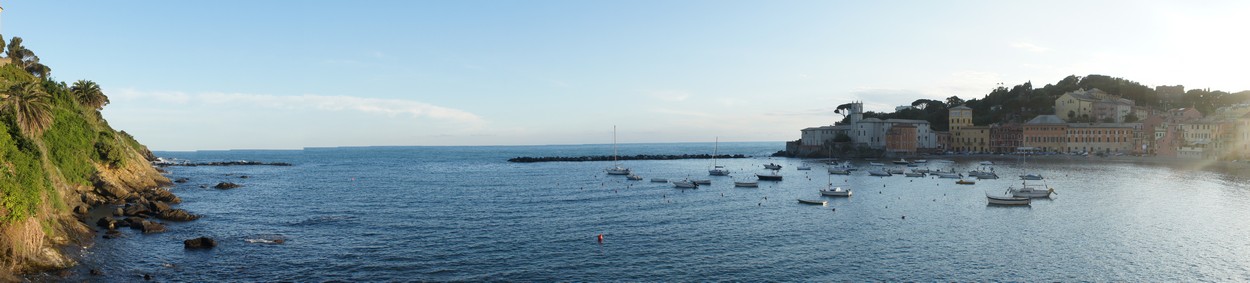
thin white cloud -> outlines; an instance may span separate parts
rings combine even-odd
[[[1029,42],[1014,42],[1009,45],[1010,47],[1027,51],[1037,53],[1041,53],[1046,52],[1050,50],[1049,48],[1040,46]]]
[[[468,123],[480,123],[484,120],[477,115],[467,111],[434,105],[413,100],[372,98],[348,96],[303,95],[295,96],[283,96],[263,94],[228,93],[215,92],[190,94],[182,92],[164,92],[138,91],[131,89],[123,89],[108,92],[114,100],[155,100],[167,103],[184,104],[219,104],[262,107],[280,109],[307,109],[329,111],[350,111],[391,116],[408,116],[414,118],[427,118]]]
[[[657,91],[651,91],[647,94],[653,97],[664,101],[675,102],[685,101],[691,96],[689,92],[674,90],[661,90]]]

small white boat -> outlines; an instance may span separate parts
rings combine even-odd
[[[1029,205],[1031,201],[1031,198],[1026,198],[1003,196],[994,196],[987,193],[986,195],[988,203],[992,205]]]
[[[979,179],[998,179],[999,177],[995,173],[991,172],[986,172],[982,171],[984,172],[978,172],[980,173],[974,175],[970,173],[970,176],[973,176]]]
[[[844,189],[839,187],[831,189],[821,189],[820,192],[822,196],[848,197],[852,195],[852,191],[848,189]]]
[[[884,166],[884,164],[883,163],[875,162],[870,162],[869,165],[872,166]]]
[[[850,175],[850,171],[846,169],[830,168],[829,167],[828,172],[829,174],[840,175]]]
[[[919,159],[921,160],[916,160],[912,163],[925,163],[929,162],[925,159]]]
[[[640,180],[644,179],[640,176],[631,174],[629,175],[627,175],[627,179],[630,180]]]
[[[734,183],[735,187],[758,187],[758,181],[735,181]]]
[[[1009,193],[1014,197],[1027,198],[1048,198],[1054,192],[1053,188],[1043,189],[1033,186],[1026,185],[1019,188],[1013,187],[1009,189]]]
[[[711,184],[711,180],[709,179],[697,179],[699,180],[694,180],[693,182],[698,185],[709,185]]]
[[[872,170],[868,170],[869,175],[872,176],[892,176],[892,174],[884,170],[878,169],[874,169]]]
[[[779,170],[783,167],[782,166],[777,164],[770,163],[768,164],[763,165],[765,169],[772,170]]]
[[[1028,174],[1018,176],[1022,180],[1042,180],[1045,178],[1041,175],[1036,173],[1032,173]]]
[[[775,173],[767,174],[759,174],[757,173],[756,175],[759,181],[780,181],[784,178],[782,176]]]
[[[892,161],[893,164],[904,165],[911,164],[911,162],[909,162],[904,159],[899,159],[901,160]]]
[[[990,161],[982,161],[978,164],[982,165],[986,165],[986,166],[990,165],[994,165],[994,163]]]
[[[729,175],[729,171],[722,166],[713,166],[715,167],[709,170],[709,175],[716,176],[725,176]]]
[[[889,168],[891,169],[886,169],[885,171],[893,175],[903,174],[905,170],[900,168]]]
[[[802,204],[824,205],[826,205],[827,202],[824,200],[801,199],[798,199],[798,202]]]
[[[938,178],[956,178],[956,179],[964,177],[960,174],[956,173],[938,173],[936,174],[940,177]]]
[[[916,172],[912,171],[914,172],[909,172],[905,173],[905,176],[908,177],[924,177],[927,175],[924,173]]]
[[[927,169],[912,169],[913,172],[920,173],[930,173],[930,170],[926,168]]]
[[[669,181],[665,178],[653,178],[649,181],[657,183],[665,183]]]
[[[797,166],[797,170],[811,170],[811,167],[808,165],[802,165],[798,167]]]
[[[629,168],[625,168],[619,165],[605,169],[608,175],[629,175],[631,174],[631,170]]]
[[[698,184],[688,180],[683,180],[681,181],[674,181],[672,182],[676,188],[687,189],[694,189],[698,188]]]

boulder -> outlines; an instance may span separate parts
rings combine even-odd
[[[128,216],[136,216],[147,213],[152,212],[145,205],[133,204],[128,204],[123,210],[123,215]]]
[[[99,276],[104,274],[101,270],[97,269],[90,269],[90,275],[95,276]]]
[[[156,217],[160,219],[174,221],[189,221],[198,219],[202,216],[188,213],[188,212],[182,209],[171,209],[159,213]]]
[[[121,222],[119,222],[119,224],[124,222],[124,226],[128,226],[132,228],[133,229],[141,229],[141,225],[143,221],[146,221],[142,218],[138,217],[132,217],[128,217],[125,221]]]
[[[234,183],[228,182],[220,182],[220,183],[214,186],[214,188],[219,189],[230,189],[242,187],[239,185]]]
[[[117,207],[113,212],[113,216],[124,216],[124,209],[120,207]]]
[[[88,207],[85,205],[79,205],[74,208],[74,213],[81,215],[86,215],[89,211]]]
[[[171,209],[170,205],[164,202],[160,201],[153,201],[149,203],[149,209],[154,212],[158,214],[158,215],[164,212],[171,210]]]
[[[215,240],[211,238],[207,237],[199,237],[199,238],[184,240],[184,249],[210,249],[218,245]]]
[[[189,182],[189,179],[184,177],[182,178],[178,178],[173,182],[178,183],[185,183]]]
[[[248,175],[241,175],[239,178],[245,179],[250,178]]]
[[[157,222],[144,220],[141,224],[141,228],[142,232],[146,234],[157,233],[161,233],[166,232],[166,227],[162,224]]]
[[[155,201],[161,201],[169,203],[180,203],[181,201],[177,196],[167,190],[158,188],[148,190],[144,191],[144,195],[148,200]]]
[[[114,229],[117,225],[117,220],[111,217],[101,217],[96,223],[97,226],[108,229]]]

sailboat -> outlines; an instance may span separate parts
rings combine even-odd
[[[618,158],[617,147],[616,127],[614,125],[613,130],[613,141],[614,161],[615,165],[606,169],[607,175],[631,175],[631,170],[620,165]]]
[[[714,153],[712,156],[713,168],[709,170],[709,174],[713,176],[727,176],[730,172],[722,166],[716,164],[716,156],[718,153],[718,137],[717,137],[714,144]]]
[[[1054,194],[1054,189],[1048,186],[1040,174],[1028,174],[1020,176],[1022,181],[1021,187],[1009,187],[1008,192],[1012,197],[1023,198],[1047,198]],[[1043,184],[1041,186],[1028,184],[1028,180],[1043,180]],[[1031,178],[1028,176],[1036,176],[1036,178]],[[1027,163],[1027,156],[1025,160]]]

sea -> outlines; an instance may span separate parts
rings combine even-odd
[[[167,222],[168,232],[147,235],[125,228],[120,239],[96,239],[91,247],[81,247],[81,263],[55,280],[121,282],[145,280],[182,282],[327,281],[652,281],[1250,281],[1250,181],[1244,170],[1212,170],[1154,162],[1115,161],[1096,157],[1050,157],[1031,160],[1016,156],[929,156],[922,168],[961,171],[991,169],[1002,178],[978,181],[973,185],[957,185],[954,179],[867,176],[863,169],[849,176],[828,175],[826,160],[768,157],[785,146],[780,142],[718,143],[618,144],[620,154],[712,154],[746,154],[746,159],[620,161],[644,179],[638,182],[604,174],[614,162],[509,163],[511,157],[612,155],[613,145],[309,148],[301,150],[255,150],[156,152],[158,156],[193,162],[234,161],[288,162],[294,166],[209,166],[165,168],[168,177],[190,180],[168,188],[185,201],[176,207],[204,216],[193,222]],[[1000,194],[1021,182],[1016,175],[1039,173],[1047,179],[1035,182],[1056,190],[1051,198],[1034,200],[1029,206],[1007,207],[987,205],[986,194]],[[753,180],[766,163],[782,164],[783,182],[761,182],[758,188],[734,187],[733,181]],[[710,179],[713,184],[687,191],[652,179]],[[209,250],[185,250],[182,241],[203,236],[214,238],[219,246]],[[853,190],[852,197],[820,197],[818,190],[832,186]],[[731,169],[731,176],[708,176],[712,163]],[[219,182],[235,182],[242,188],[223,190],[211,188]],[[849,160],[860,168],[889,160]],[[799,204],[799,198],[828,200],[826,205]]]

